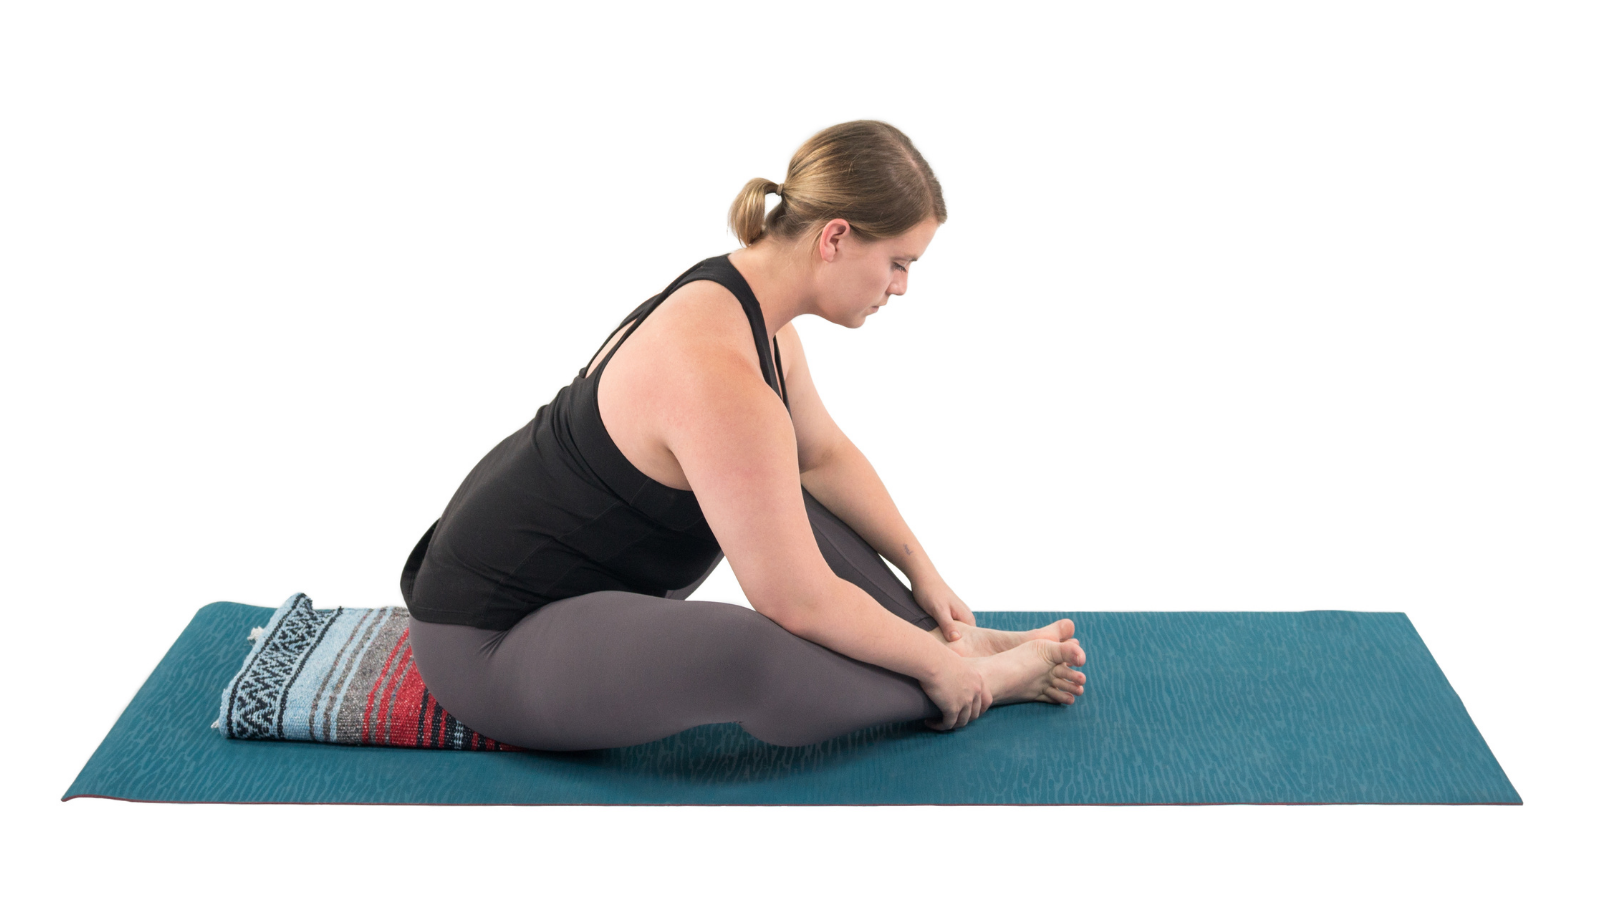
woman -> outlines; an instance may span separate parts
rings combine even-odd
[[[732,205],[730,221],[744,248],[697,264],[628,315],[569,386],[479,462],[411,554],[402,577],[415,662],[430,691],[457,719],[491,738],[531,749],[572,750],[639,745],[700,724],[735,721],[761,741],[796,747],[878,724],[921,719],[938,731],[962,727],[996,702],[1071,702],[1082,692],[1084,655],[1067,619],[1025,634],[982,629],[926,557],[867,460],[831,420],[815,390],[793,319],[807,313],[853,329],[906,289],[907,273],[946,218],[941,188],[905,134],[882,122],[856,121],[824,129],[795,153],[784,185],[753,178]],[[725,555],[753,607],[684,601]],[[910,577],[910,590],[885,566],[884,557]],[[767,192],[781,200],[763,219]]]

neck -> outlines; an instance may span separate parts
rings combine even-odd
[[[806,248],[782,245],[769,238],[728,254],[730,261],[749,285],[761,308],[769,339],[796,317],[814,312],[816,305],[813,267]]]

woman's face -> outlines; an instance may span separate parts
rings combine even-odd
[[[870,243],[859,240],[843,219],[836,219],[826,225],[819,239],[819,248],[826,263],[822,268],[819,303],[823,317],[834,323],[853,328],[860,327],[866,318],[888,303],[891,295],[903,295],[907,289],[909,266],[925,252],[938,227],[938,221],[930,218],[903,234]]]

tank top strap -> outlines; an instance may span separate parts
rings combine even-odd
[[[750,325],[764,380],[777,392],[787,408],[788,402],[785,386],[776,360],[782,361],[780,356],[775,358],[776,342],[769,340],[761,307],[748,283],[731,262],[727,253],[703,261],[707,267],[704,273],[697,277],[715,281],[731,291],[741,303]]]
[[[623,318],[597,349],[596,354],[631,322],[634,329],[670,294],[688,280],[688,276],[705,264],[702,260],[678,276],[666,289],[646,300]],[[601,371],[626,339],[625,335],[604,357],[594,364],[597,373]],[[590,365],[587,365],[580,370],[579,377],[588,378]]]
[[[749,284],[732,264],[727,254],[704,259],[681,274],[664,290],[643,303],[627,316],[606,338],[607,343],[632,322],[632,327],[596,365],[595,374],[600,374],[617,350],[642,320],[683,284],[699,280],[711,280],[725,287],[738,299],[750,325],[763,377],[788,407],[787,393],[781,369],[781,355],[777,355],[776,342],[768,339],[762,310]],[[588,377],[588,366],[579,372],[582,377]]]

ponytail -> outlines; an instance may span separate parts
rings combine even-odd
[[[766,217],[766,195],[772,193],[782,194],[782,186],[765,178],[754,178],[747,182],[730,208],[729,225],[742,244],[747,246],[756,242],[764,233],[764,221]]]
[[[730,208],[729,225],[742,244],[749,246],[771,234],[784,241],[795,239],[838,217],[846,220],[859,239],[870,242],[906,233],[930,217],[943,225],[947,217],[940,184],[929,166],[905,134],[885,122],[861,119],[832,126],[811,137],[792,157],[783,185],[761,177],[747,181]],[[778,193],[780,201],[769,214],[764,199],[768,193]]]

